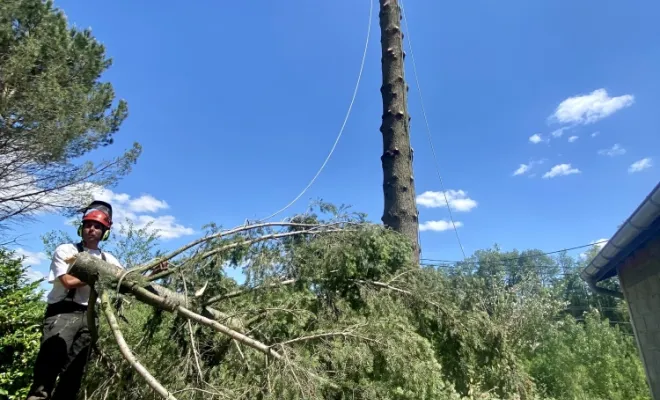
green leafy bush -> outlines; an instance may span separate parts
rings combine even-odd
[[[528,369],[545,393],[558,399],[593,400],[648,400],[650,396],[643,367],[640,360],[633,336],[612,325],[595,310],[585,314],[583,324],[568,316],[552,325],[541,336],[537,347],[528,360]]]
[[[0,305],[0,398],[4,397],[11,400],[24,398],[31,382],[33,364],[38,351],[41,332],[41,325],[45,304],[41,299],[43,293],[39,288],[40,281],[30,282],[25,273],[27,269],[21,265],[22,260],[6,249],[0,249]]]

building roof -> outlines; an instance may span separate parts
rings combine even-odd
[[[592,284],[617,275],[617,267],[634,251],[654,236],[660,234],[660,182],[618,230],[587,266],[581,272],[581,278]]]

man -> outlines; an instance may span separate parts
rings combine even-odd
[[[92,255],[123,269],[119,261],[111,254],[99,249],[99,243],[108,239],[112,222],[112,206],[105,202],[95,201],[83,210],[82,222],[77,233],[83,240],[76,244],[69,243],[60,245],[55,249],[50,267],[49,282],[54,286],[48,295],[41,344],[34,369],[33,383],[28,394],[27,400],[49,399],[56,400],[74,400],[80,388],[85,366],[87,362],[91,343],[91,335],[87,322],[87,306],[91,290],[86,283],[67,273],[69,265],[64,261],[82,251],[86,251]],[[168,268],[164,263],[151,272],[158,272]],[[55,385],[58,374],[60,379],[56,389]]]

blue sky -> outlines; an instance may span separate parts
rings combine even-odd
[[[660,124],[660,56],[658,15],[660,4],[652,1],[454,2],[409,0],[405,4],[421,88],[442,175],[451,198],[461,240],[468,254],[497,243],[505,249],[539,248],[550,251],[610,237],[659,180]],[[159,2],[157,6],[141,2],[92,3],[63,0],[55,2],[77,27],[91,27],[115,63],[103,78],[112,81],[118,96],[129,101],[130,114],[111,148],[96,153],[101,158],[117,155],[137,140],[145,149],[132,174],[110,193],[118,208],[141,221],[152,219],[168,233],[162,247],[176,247],[200,235],[202,225],[212,220],[227,227],[269,215],[291,201],[313,177],[334,142],[351,99],[363,51],[369,12],[369,0],[225,2]],[[380,56],[378,13],[374,9],[372,31],[362,80],[348,124],[332,159],[311,189],[282,216],[304,210],[312,199],[349,204],[379,222],[382,211]],[[421,233],[423,258],[458,260],[462,257],[453,231],[444,229],[449,215],[439,194],[440,188],[426,134],[409,52],[406,76],[410,84],[409,104],[416,184],[422,227],[432,228]],[[39,235],[48,230],[66,228],[62,217],[48,216],[27,227],[20,248],[31,255],[35,271],[46,272],[49,263],[34,254],[42,251]]]

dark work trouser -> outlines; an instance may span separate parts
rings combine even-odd
[[[47,306],[40,348],[35,365],[33,383],[28,394],[27,400],[39,400],[43,399],[56,400],[75,400],[80,386],[88,356],[91,339],[91,334],[88,328],[86,307],[69,301],[64,301]],[[54,393],[53,392],[58,374],[60,379]]]

